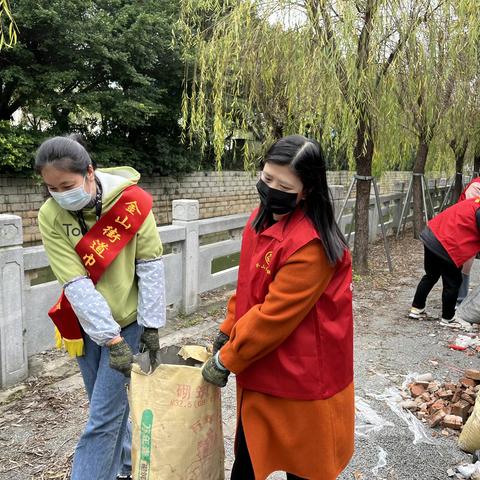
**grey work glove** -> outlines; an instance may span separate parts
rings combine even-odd
[[[208,359],[203,366],[202,371],[202,375],[205,380],[210,383],[218,387],[222,387],[226,386],[228,378],[230,371],[224,368],[217,354]]]
[[[220,331],[215,339],[213,343],[212,355],[214,356],[228,341],[229,340],[229,336],[224,333]]]
[[[148,328],[146,327],[143,332],[140,338],[140,352],[148,351],[150,356],[150,361],[153,368],[156,364],[156,359],[157,353],[159,349],[159,334],[157,328]]]
[[[108,347],[110,351],[110,360],[109,364],[111,368],[116,370],[123,374],[126,377],[130,377],[133,359],[133,353],[130,347],[123,338],[120,342],[112,344]]]

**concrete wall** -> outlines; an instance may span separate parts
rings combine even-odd
[[[201,218],[207,218],[248,212],[258,203],[258,197],[255,187],[257,177],[245,172],[235,171],[226,171],[222,172],[196,172],[180,177],[143,176],[140,185],[152,194],[154,199],[154,205],[153,210],[159,225],[169,224],[172,220],[172,201],[184,198],[199,200]],[[44,186],[30,178],[0,176],[0,213],[17,215],[22,218],[24,243],[40,242],[40,237],[37,224],[38,210],[48,195]],[[385,172],[379,180],[380,193],[387,194],[395,192],[395,183],[400,182],[407,182],[410,177],[410,172]],[[352,172],[344,171],[333,171],[328,173],[328,181],[330,185],[343,185],[346,189],[351,182]],[[441,178],[440,174],[430,175],[430,178]]]
[[[172,222],[172,201],[184,198],[199,200],[201,218],[207,218],[248,212],[258,203],[258,197],[255,187],[257,179],[248,173],[233,171],[224,172],[197,172],[177,178],[173,177],[147,176],[142,177],[140,185],[153,195],[154,201],[153,209],[158,225],[164,225]],[[12,177],[0,176],[0,214],[13,214],[21,217],[24,229],[23,234],[25,243],[39,242],[41,240],[37,222],[38,210],[48,195],[45,187],[31,178]]]

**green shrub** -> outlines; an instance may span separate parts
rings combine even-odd
[[[0,122],[0,173],[6,173],[10,174],[14,173],[23,174],[32,172],[34,154],[36,149],[44,137],[43,134],[22,128],[11,126],[7,120]]]

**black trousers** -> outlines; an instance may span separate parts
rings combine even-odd
[[[442,318],[449,320],[452,319],[455,313],[455,307],[459,290],[462,280],[461,267],[457,267],[452,262],[448,262],[425,247],[424,250],[424,268],[426,273],[419,282],[412,305],[417,308],[424,308],[426,303],[427,298],[431,290],[441,277],[443,285],[442,298]]]
[[[230,480],[255,480],[254,472],[247,446],[247,445],[243,428],[241,421],[240,421],[237,432],[236,443],[236,451],[235,460],[233,465]],[[289,473],[287,473],[287,480],[307,480]]]

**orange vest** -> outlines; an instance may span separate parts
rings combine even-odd
[[[480,250],[480,233],[476,219],[476,212],[480,206],[480,198],[471,198],[457,203],[435,216],[427,225],[441,244],[457,267],[461,267],[465,262],[476,255]]]
[[[284,398],[303,400],[314,400],[330,398],[348,386],[353,380],[353,326],[352,303],[352,274],[350,253],[346,250],[342,260],[338,262],[335,273],[326,289],[310,312],[286,340],[275,350],[251,365],[237,376],[238,383],[243,388]],[[257,235],[250,223],[258,211],[253,212],[244,230],[236,295],[236,321],[252,307],[264,302],[270,284],[291,255],[311,241],[319,238],[317,231],[301,209],[297,209],[284,221],[280,221]]]

